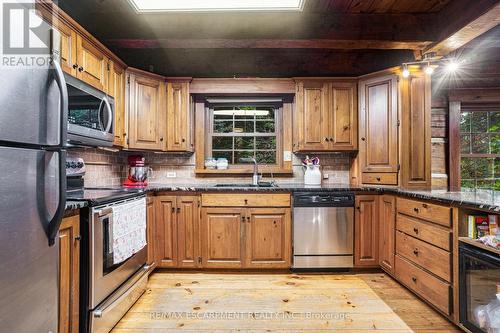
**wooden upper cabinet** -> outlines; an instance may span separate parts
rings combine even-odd
[[[244,263],[243,244],[243,239],[242,235],[245,221],[245,208],[225,208],[202,208],[202,223],[200,238],[201,236],[203,268],[242,268]]]
[[[77,333],[79,330],[79,286],[80,248],[80,229],[79,225],[80,219],[78,214],[73,216],[64,218],[59,229],[59,319],[58,332],[65,333]]]
[[[322,151],[330,149],[329,134],[328,98],[328,84],[322,81],[310,81],[306,80],[297,82],[296,101],[296,125],[296,136],[297,142],[294,150],[305,151]]]
[[[355,267],[375,267],[379,265],[378,254],[379,249],[378,246],[379,237],[378,222],[379,222],[378,199],[378,195],[358,195],[355,199],[355,236],[354,263]]]
[[[108,59],[100,49],[80,35],[77,35],[76,41],[77,45],[77,61],[78,67],[76,76],[83,81],[102,91],[107,91],[108,66]]]
[[[189,82],[169,82],[166,84],[167,88],[167,130],[166,151],[193,151],[193,146],[191,140],[191,134],[192,118],[189,100]]]
[[[361,172],[394,173],[398,171],[398,94],[397,86],[398,84],[397,76],[393,75],[379,77],[359,81],[359,129],[360,143],[359,141],[360,166]]]
[[[59,39],[60,44],[59,47],[59,52],[61,67],[63,71],[71,75],[76,76],[77,74],[77,36],[76,32],[67,25],[60,20],[55,20],[53,23],[53,27],[57,32]]]
[[[178,267],[197,267],[201,265],[201,253],[199,235],[200,235],[199,224],[199,206],[200,200],[198,196],[178,196],[176,205],[177,219],[177,231]]]
[[[114,145],[119,146],[124,146],[126,137],[125,124],[125,69],[117,63],[110,60],[108,66],[109,70],[108,89],[107,88],[108,94],[114,98],[115,117],[114,122]]]
[[[162,196],[160,197],[156,197],[156,211],[155,240],[155,246],[154,251],[156,264],[160,267],[177,267],[177,230],[176,207],[176,196]]]
[[[296,135],[296,143],[294,149],[300,151],[324,151],[353,150],[357,149],[357,139],[356,84],[349,82],[340,82],[320,80],[305,80],[297,82],[296,103]]]
[[[402,115],[401,124],[401,185],[406,188],[421,189],[431,189],[431,76],[421,73],[413,73],[409,78],[400,78]]]
[[[128,74],[130,78],[129,89],[129,116],[128,147],[134,149],[138,149],[163,150],[165,144],[164,140],[166,104],[165,99],[165,85],[163,79],[152,74],[134,72]]]
[[[389,195],[381,195],[379,202],[379,209],[380,213],[379,220],[379,264],[385,271],[391,274],[394,274],[395,239],[396,209],[396,200],[395,196]]]
[[[249,208],[246,213],[245,236],[245,240],[246,244],[245,249],[245,267],[250,268],[289,268],[291,264],[291,216],[289,208]]]
[[[330,145],[332,150],[356,150],[358,146],[357,140],[357,88],[355,83],[330,83],[329,86],[330,108],[329,112],[330,118],[329,125],[330,123]]]

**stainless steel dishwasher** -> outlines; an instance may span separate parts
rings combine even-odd
[[[346,192],[298,192],[293,195],[294,214],[293,219],[293,268],[302,269],[327,268],[346,268],[353,267],[354,219],[354,194]]]

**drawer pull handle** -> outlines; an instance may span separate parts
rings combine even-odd
[[[419,208],[415,207],[413,210],[415,211],[413,212],[419,213]]]
[[[244,224],[245,220],[245,216],[241,216],[241,220]]]
[[[378,181],[381,181],[381,177],[376,177],[377,182]]]
[[[419,231],[418,228],[414,228],[413,230],[415,234],[418,234]]]
[[[428,205],[425,203],[423,203],[422,206],[424,208],[428,208]]]
[[[417,280],[417,278],[416,277],[412,277],[412,280],[415,284]]]
[[[247,204],[248,204],[248,199],[244,199],[244,203]]]
[[[417,257],[419,253],[419,252],[418,248],[415,248],[413,252]]]

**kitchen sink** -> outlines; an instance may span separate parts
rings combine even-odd
[[[217,184],[213,186],[215,187],[239,187],[243,188],[248,187],[255,187],[253,188],[259,187],[266,188],[277,187],[277,185],[273,183],[269,182],[261,182],[263,183],[259,183],[259,185],[255,185],[248,183],[249,184],[241,183],[229,183]]]

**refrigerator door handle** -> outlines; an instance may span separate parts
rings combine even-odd
[[[59,147],[65,147],[67,143],[67,137],[68,115],[68,92],[65,77],[64,79],[64,74],[60,65],[58,57],[52,55],[51,64],[51,68],[55,74],[55,80],[58,86],[60,93],[60,134],[60,140]]]
[[[59,194],[59,200],[56,211],[54,215],[48,224],[48,236],[49,246],[53,246],[59,230],[65,210],[66,204],[66,171],[65,167],[66,155],[66,149],[62,149],[58,150],[59,160],[59,184],[58,188]]]
[[[67,124],[68,102],[68,92],[63,72],[58,61],[58,58],[53,56],[51,60],[51,66],[55,73],[55,79],[60,91],[60,144],[57,150],[59,157],[58,169],[59,184],[58,188],[59,194],[59,201],[54,215],[48,225],[48,236],[49,246],[53,246],[59,230],[65,210],[66,202],[66,170],[65,166],[66,162],[66,151],[64,148],[67,141]]]

